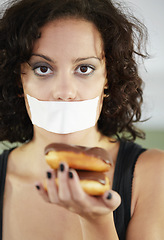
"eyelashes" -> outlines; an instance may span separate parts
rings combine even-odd
[[[31,67],[35,75],[39,77],[49,77],[53,75],[55,75],[56,71],[56,69],[55,69],[47,63],[46,63],[38,62],[40,63],[33,64],[29,64]],[[96,69],[96,67],[90,64],[81,64],[77,66],[74,70],[74,72],[75,74],[80,76],[83,77],[91,75]]]
[[[45,66],[41,66],[39,67],[33,69],[33,70],[35,74],[35,75],[40,76],[40,77],[53,75],[53,72],[49,67]]]
[[[87,76],[91,74],[95,71],[95,67],[91,65],[85,64],[81,64],[83,65],[78,66],[75,70],[77,74],[87,75],[85,76]]]
[[[29,64],[31,67],[35,75],[40,77],[44,77],[48,76],[47,77],[52,75],[54,74],[54,70],[50,65],[46,63],[39,62],[34,64]]]

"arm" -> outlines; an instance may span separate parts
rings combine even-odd
[[[106,216],[103,216],[102,218],[91,220],[80,218],[81,225],[82,227],[83,239],[90,240],[101,240],[99,239],[108,240],[117,240],[119,239],[115,228],[113,216],[113,213],[111,213]]]
[[[148,150],[140,156],[136,165],[134,176],[133,187],[133,191],[132,198],[134,201],[134,209],[132,213],[132,217],[128,227],[127,234],[127,240],[132,240],[130,239],[136,240],[140,239],[145,240],[163,240],[164,238],[164,177],[164,152],[156,150]]]

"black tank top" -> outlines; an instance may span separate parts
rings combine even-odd
[[[120,194],[121,198],[121,204],[114,212],[114,219],[116,228],[119,238],[119,240],[125,240],[125,236],[127,227],[130,220],[131,214],[131,196],[132,186],[133,174],[136,162],[140,154],[146,150],[142,148],[138,145],[131,142],[121,141],[116,163],[113,182],[113,186],[112,189],[116,191]],[[4,151],[2,155],[0,155],[0,240],[2,240],[2,236],[3,204],[3,199],[5,182],[7,165],[8,156],[12,149]]]

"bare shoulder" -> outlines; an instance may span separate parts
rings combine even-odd
[[[32,152],[30,151],[27,152],[26,148],[27,148],[26,144],[19,146],[13,150],[12,151],[9,155],[8,160],[8,174],[10,173],[14,175],[21,174],[23,173],[23,170],[26,166],[26,162],[29,162],[31,158],[29,156],[31,155],[27,153],[30,152],[28,153]]]
[[[164,197],[164,151],[156,149],[149,149],[141,154],[138,159],[135,168],[134,172],[133,187],[133,193],[135,200],[135,204],[133,205],[137,206],[137,203],[143,199],[143,198],[150,197],[154,198],[154,195],[159,194],[159,195]]]
[[[134,171],[135,176],[140,175],[140,177],[144,177],[144,178],[148,177],[152,177],[152,175],[156,176],[155,178],[156,180],[159,176],[160,178],[160,173],[164,176],[163,172],[164,168],[164,151],[156,149],[150,149],[142,153],[139,157],[135,168],[135,173]]]
[[[133,195],[132,199],[133,205],[133,211],[131,221],[130,221],[127,233],[127,239],[147,239],[152,240],[156,239],[160,240],[164,239],[164,231],[163,227],[164,217],[164,210],[163,206],[164,200],[164,151],[155,149],[150,149],[141,154],[138,159],[135,169],[134,173],[133,186]]]
[[[144,197],[149,197],[147,196],[154,198],[156,194],[157,195],[162,196],[164,199],[164,151],[155,149],[151,149],[144,152],[144,153],[139,156],[135,169],[134,174],[134,181],[136,184],[136,188],[138,196],[138,199],[142,199]]]
[[[135,191],[136,191],[138,195],[138,199],[141,199],[147,195],[154,197],[153,195],[156,194],[163,195],[164,198],[164,151],[155,149],[150,149],[141,154],[138,159],[135,169],[134,174],[134,183],[136,188]]]
[[[142,158],[150,160],[154,160],[158,158],[162,160],[163,159],[164,161],[164,152],[163,150],[155,149],[148,149],[147,151],[143,152],[140,156],[138,160],[140,160],[140,158]]]

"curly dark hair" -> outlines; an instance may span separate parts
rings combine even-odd
[[[140,120],[141,116],[141,105],[143,101],[142,94],[142,80],[138,74],[138,67],[136,61],[136,56],[143,58],[148,57],[144,43],[147,36],[147,32],[145,26],[134,17],[117,3],[113,3],[109,0],[20,0],[16,0],[9,3],[7,8],[2,15],[0,22],[0,140],[7,140],[11,142],[19,141],[24,142],[32,139],[33,135],[33,127],[26,110],[24,98],[22,97],[23,91],[21,80],[21,72],[20,67],[22,63],[28,62],[32,54],[33,46],[36,39],[41,37],[40,28],[47,23],[58,18],[70,17],[81,18],[93,22],[101,34],[104,44],[104,49],[106,60],[108,87],[105,91],[106,96],[104,100],[102,111],[98,123],[99,131],[106,136],[121,136],[129,140],[135,140],[137,136],[143,138],[144,133],[135,127],[134,123]]]

